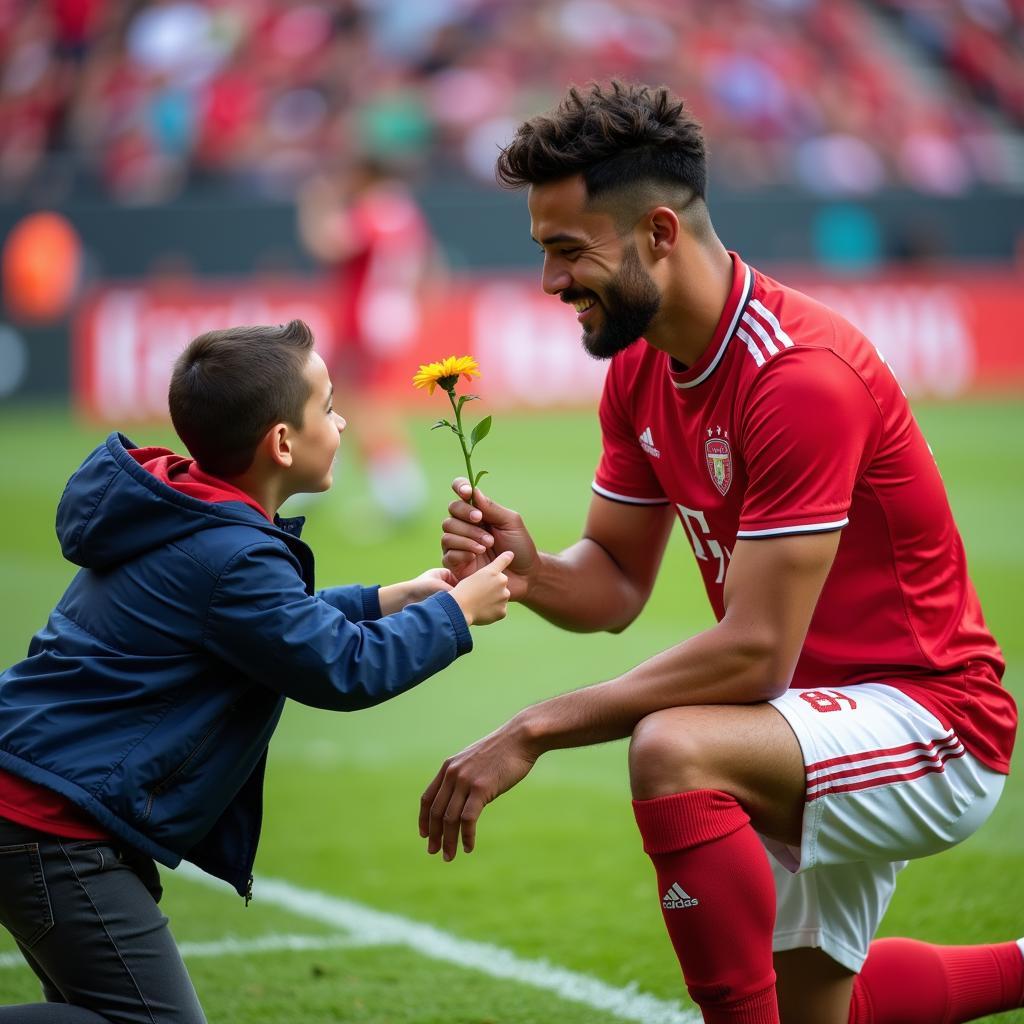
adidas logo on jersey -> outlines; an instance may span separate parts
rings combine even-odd
[[[683,909],[699,905],[698,899],[689,896],[678,883],[674,883],[672,887],[666,892],[662,899],[662,904],[664,909]]]
[[[660,450],[655,447],[651,428],[648,426],[639,436],[639,441],[641,446],[645,452],[655,458],[661,458]]]

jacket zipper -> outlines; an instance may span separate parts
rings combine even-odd
[[[211,737],[220,727],[229,714],[235,709],[233,704],[225,714],[219,717],[209,728],[186,758],[172,771],[158,782],[150,791],[144,810],[142,820],[147,821],[151,814],[155,798],[166,790],[177,776],[182,773],[203,749]]]

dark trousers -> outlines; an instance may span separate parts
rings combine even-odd
[[[165,917],[157,907],[162,891],[155,862],[126,848],[103,842],[60,839],[0,819],[0,921],[13,936],[26,960],[41,982],[46,1003],[0,1008],[0,1023],[39,1024],[205,1024],[205,1017]]]

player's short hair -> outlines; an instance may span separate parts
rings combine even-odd
[[[300,429],[311,388],[304,374],[313,346],[313,333],[305,322],[295,319],[284,325],[264,326],[243,326],[207,332],[193,339],[175,362],[169,388],[168,402],[172,422],[179,437],[202,470],[220,477],[232,477],[250,468],[258,443],[273,424],[284,421]]]
[[[499,153],[495,177],[507,189],[546,184],[581,173],[590,201],[608,193],[648,184],[687,193],[687,200],[704,199],[706,186],[706,152],[702,128],[681,100],[665,86],[656,87],[614,80],[606,85],[592,82],[586,90],[573,86],[554,110],[527,120],[519,127],[512,142]]]

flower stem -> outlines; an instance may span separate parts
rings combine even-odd
[[[474,479],[469,449],[467,447],[465,437],[462,426],[461,411],[456,401],[454,388],[447,391],[448,396],[454,411],[457,429],[456,432],[461,445],[465,461],[471,492],[469,504],[473,505]]]

